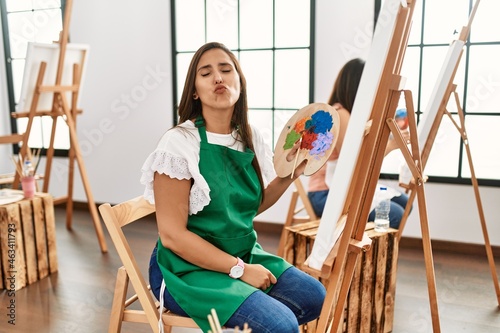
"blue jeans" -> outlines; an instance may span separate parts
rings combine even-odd
[[[300,325],[316,319],[320,314],[326,293],[324,286],[316,279],[292,266],[283,273],[268,294],[258,290],[248,297],[224,325],[225,327],[232,328],[237,326],[241,327],[247,322],[253,333],[298,333]],[[149,280],[153,294],[158,299],[163,278],[156,259],[157,250],[155,246],[150,260],[149,271]],[[188,316],[185,311],[180,308],[168,291],[167,287],[164,294],[165,307],[177,314],[184,316]]]
[[[408,197],[405,193],[401,193],[401,195],[393,197],[391,200],[391,204],[389,216],[390,224],[390,228],[398,229],[404,213],[404,211],[408,201]],[[308,192],[308,196],[315,213],[318,217],[322,216],[324,209],[329,190],[320,191]],[[368,221],[374,221],[375,217],[375,210],[372,210],[369,215]]]

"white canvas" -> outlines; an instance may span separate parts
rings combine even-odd
[[[428,103],[420,121],[417,126],[418,141],[420,152],[421,154],[429,136],[442,102],[444,98],[448,98],[450,96],[445,96],[449,83],[452,82],[455,70],[459,63],[465,42],[460,40],[455,40],[450,44],[445,58],[431,95]],[[412,177],[411,172],[407,164],[403,163],[400,173],[399,182],[403,184],[409,184]]]
[[[36,43],[30,42],[28,46],[21,90],[20,99],[17,106],[16,111],[21,112],[29,111],[30,109],[41,62],[46,62],[47,65],[43,81],[43,86],[50,86],[55,85],[59,56],[59,44]],[[89,48],[88,44],[77,44],[67,43],[63,69],[63,75],[61,79],[61,85],[65,86],[72,85],[73,77],[73,64],[79,64],[81,72],[80,90],[78,91],[81,93],[85,75],[85,65],[87,60]],[[41,111],[51,110],[53,95],[52,93],[41,93],[36,110]],[[68,103],[71,103],[71,91],[66,94]],[[79,105],[77,100],[77,102],[77,108]]]
[[[406,6],[406,2],[399,0],[386,0],[380,12],[371,46],[369,55],[366,61],[357,94],[362,97],[355,100],[350,121],[349,122],[336,170],[329,185],[330,191],[328,196],[312,250],[308,260],[309,267],[320,270],[325,260],[344,229],[344,224],[337,224],[341,216],[346,199],[365,131],[365,126],[370,117],[378,88],[383,72],[384,67],[393,36],[400,6]]]

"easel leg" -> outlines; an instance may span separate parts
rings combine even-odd
[[[456,86],[453,86],[453,93],[455,100],[459,117],[461,123],[461,127],[457,124],[449,112],[446,109],[445,112],[449,117],[457,129],[460,133],[466,152],[471,174],[471,181],[473,186],[483,235],[487,257],[496,293],[498,306],[500,307],[500,289],[498,277],[495,265],[494,258],[488,233],[486,222],[479,190],[479,185],[475,173],[469,141],[465,128],[465,119],[463,111],[460,105],[459,96],[455,90]]]
[[[71,113],[66,106],[68,105],[64,94],[60,94],[62,101],[63,109],[66,116],[66,120],[70,133],[71,146],[74,151],[75,156],[78,163],[79,170],[81,175],[82,181],[86,194],[91,215],[92,216],[96,232],[101,249],[103,253],[107,253],[107,247],[101,224],[96,205],[94,201],[90,186],[88,182],[86,170],[82,157],[76,132],[75,124]]]
[[[407,105],[410,136],[412,152],[410,152],[403,139],[399,129],[393,119],[388,119],[388,124],[399,147],[413,175],[412,190],[408,203],[412,203],[416,194],[418,201],[424,255],[429,298],[433,330],[434,333],[440,333],[440,328],[435,276],[433,259],[427,215],[427,211],[424,188],[424,180],[422,174],[422,170],[423,166],[418,145],[418,140],[416,126],[416,121],[414,116],[413,101],[411,91],[404,91]],[[399,236],[402,234],[399,231]]]
[[[416,195],[415,189],[413,185],[410,188],[410,192],[408,200],[401,220],[398,230],[398,234],[397,236],[399,241],[401,239],[403,231],[407,221],[408,217],[413,205]]]
[[[464,142],[464,146],[465,145],[471,172],[471,179],[473,184],[476,201],[482,229],[486,252],[491,272],[496,293],[497,297],[498,306],[500,307],[500,290],[497,273],[495,265],[494,258],[486,224],[484,213],[482,206],[479,190],[478,182],[474,171],[470,149],[469,144]]]
[[[348,253],[338,253],[332,272],[328,279],[328,282],[326,286],[327,293],[323,305],[322,310],[319,317],[315,331],[319,333],[337,332],[338,326],[340,320],[339,317],[331,319],[332,313],[332,309],[334,305],[336,306],[335,313],[339,312],[336,309],[340,307],[338,303],[338,296],[337,294],[340,289],[339,286],[342,280],[343,268],[339,263],[345,263],[346,257],[348,257]],[[344,242],[349,241],[344,238],[340,238],[340,247],[347,246]],[[337,326],[332,330],[333,321],[336,321]],[[352,281],[349,278],[349,283]],[[337,316],[334,313],[333,316]]]
[[[341,287],[338,297],[339,302],[336,304],[332,322],[330,327],[333,328],[333,332],[338,332],[342,326],[341,320],[344,318],[343,314],[345,307],[347,297],[354,274],[355,267],[359,257],[360,252],[349,252],[347,255],[346,263],[344,271],[344,276]],[[321,329],[320,332],[324,332]]]
[[[440,332],[440,327],[438,311],[437,294],[433,259],[429,228],[428,225],[427,212],[425,196],[423,185],[417,185],[419,211],[421,224],[422,239],[425,262],[429,297],[432,321],[433,331],[435,333]]]
[[[50,182],[51,173],[53,157],[54,157],[54,145],[56,129],[57,121],[58,117],[57,116],[53,116],[52,118],[51,116],[52,122],[51,134],[50,138],[49,147],[46,152],[46,161],[44,179],[43,188],[43,192],[44,192],[48,193],[48,189]]]
[[[75,150],[72,143],[68,152],[68,188],[67,192],[66,213],[66,226],[68,230],[72,229],[73,202],[73,192],[74,176],[75,154]],[[76,117],[73,117],[73,121],[75,122],[75,128],[76,126]]]

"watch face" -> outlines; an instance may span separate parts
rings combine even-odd
[[[239,266],[233,266],[230,271],[230,276],[233,278],[239,278],[243,275],[244,269],[243,267]]]

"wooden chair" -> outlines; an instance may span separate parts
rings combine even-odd
[[[304,187],[300,178],[299,178],[294,181],[295,189],[292,193],[291,200],[286,219],[283,227],[277,252],[278,256],[283,257],[285,249],[286,241],[288,233],[287,227],[300,223],[310,222],[318,219],[309,200],[307,193]],[[299,198],[302,203],[302,205],[297,206]],[[298,215],[305,210],[306,215]]]
[[[154,301],[154,297],[146,283],[144,278],[139,269],[136,260],[122,229],[125,226],[155,212],[155,207],[141,196],[121,203],[111,207],[110,203],[105,203],[99,206],[99,210],[123,265],[118,270],[112,307],[108,333],[116,333],[121,332],[122,321],[131,322],[148,323],[154,333],[159,333],[158,323],[159,319],[158,304]],[[176,327],[199,328],[193,319],[176,315],[167,310],[161,314],[165,332],[171,332],[172,327]],[[129,282],[131,283],[136,294],[127,300],[126,298]],[[132,304],[138,300],[143,310],[126,309]]]

